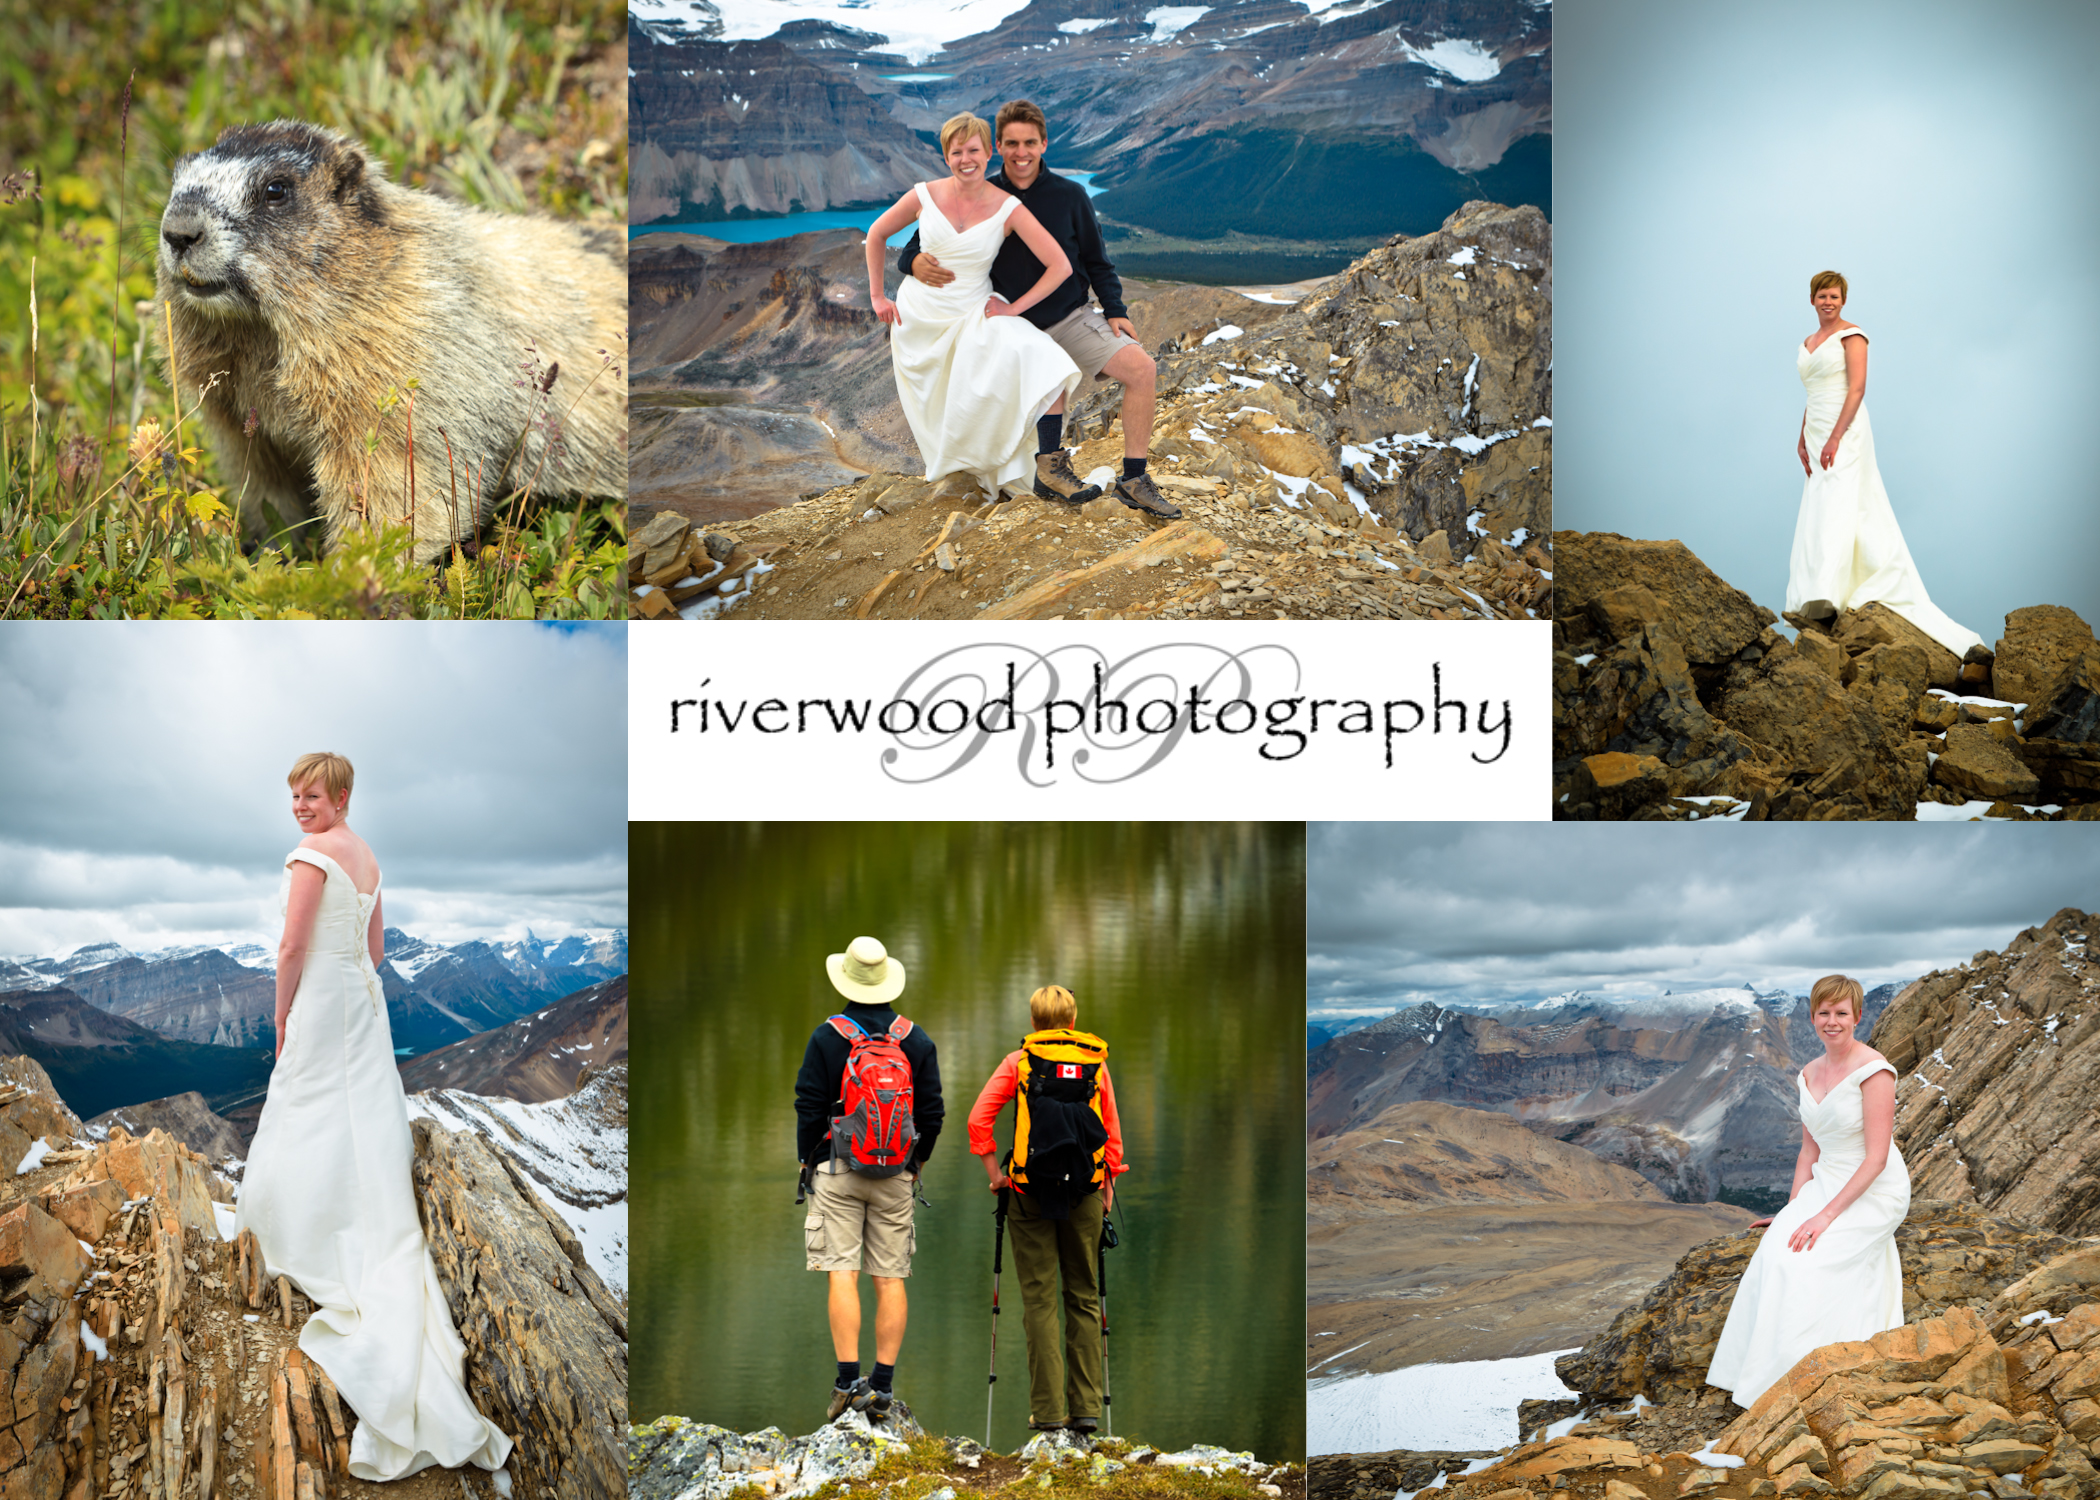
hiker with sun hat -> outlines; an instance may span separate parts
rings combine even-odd
[[[825,1420],[833,1421],[850,1407],[879,1420],[892,1406],[894,1372],[907,1322],[906,1290],[913,1242],[913,1198],[917,1177],[934,1146],[944,1117],[935,1045],[923,1030],[891,1008],[907,982],[904,966],[873,937],[862,936],[826,959],[827,977],[848,1004],[815,1028],[796,1080],[797,1156],[810,1189],[805,1232],[808,1269],[827,1273],[829,1318],[838,1368]],[[859,1374],[861,1311],[857,1276],[866,1268],[876,1288],[875,1362],[870,1377]]]

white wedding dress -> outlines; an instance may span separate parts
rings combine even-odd
[[[325,1370],[358,1417],[349,1469],[358,1478],[385,1482],[432,1465],[502,1467],[512,1442],[475,1409],[462,1383],[463,1351],[425,1244],[411,1182],[412,1142],[380,979],[372,966],[367,939],[378,893],[360,894],[346,872],[324,853],[301,848],[287,856],[283,892],[288,895],[291,863],[303,861],[322,869],[325,880],[314,930],[239,1192],[237,1224],[255,1231],[271,1275],[287,1275],[317,1306],[299,1337],[300,1348]]]
[[[1806,480],[1792,549],[1785,609],[1792,613],[1809,601],[1826,600],[1841,610],[1881,602],[1959,656],[1983,641],[1932,604],[1905,543],[1878,472],[1867,411],[1863,401],[1826,472],[1819,457],[1849,392],[1843,345],[1846,338],[1867,338],[1862,330],[1846,329],[1825,339],[1815,350],[1797,346],[1797,368],[1806,389],[1805,438],[1812,470]]]
[[[925,183],[914,188],[921,202],[920,244],[954,274],[954,281],[938,289],[907,277],[895,300],[902,321],[890,331],[893,366],[901,403],[931,480],[964,471],[992,490],[1033,477],[1037,422],[1062,393],[1070,397],[1081,386],[1081,372],[1054,340],[1019,315],[988,318],[983,311],[992,294],[990,270],[1019,199],[1009,195],[992,217],[958,234],[939,209]]]
[[[1885,1167],[1857,1200],[1847,1207],[1809,1250],[1795,1252],[1787,1243],[1796,1228],[1822,1210],[1859,1169],[1866,1152],[1862,1083],[1876,1071],[1897,1072],[1885,1059],[1867,1063],[1837,1083],[1819,1103],[1797,1075],[1800,1118],[1820,1152],[1810,1178],[1772,1221],[1742,1276],[1709,1367],[1707,1382],[1730,1391],[1739,1405],[1748,1408],[1810,1351],[1831,1343],[1861,1340],[1904,1323],[1901,1266],[1893,1235],[1909,1210],[1910,1184],[1906,1165],[1892,1141]]]

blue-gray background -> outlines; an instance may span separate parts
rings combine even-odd
[[[1680,4],[1680,0],[1585,0],[1556,8],[1556,527],[1682,540],[1716,572],[1772,609],[1781,607],[1803,476],[1793,451],[1803,406],[1793,349],[1815,326],[1806,286],[1812,272],[1834,267],[1852,284],[1846,315],[1872,336],[1867,403],[1889,496],[1934,602],[1994,643],[2011,608],[2053,602],[2100,623],[2100,492],[2088,437],[2100,388],[2100,95],[2090,85],[2100,54],[2100,6],[2081,3]]]

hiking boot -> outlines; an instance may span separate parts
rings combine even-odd
[[[1067,1425],[1069,1431],[1082,1438],[1092,1438],[1099,1430],[1099,1419],[1092,1417],[1079,1417],[1071,1420]]]
[[[1127,506],[1166,520],[1180,519],[1184,512],[1165,498],[1148,473],[1122,479],[1116,485],[1112,493]]]
[[[874,1388],[865,1381],[857,1383],[864,1388],[853,1397],[852,1409],[865,1413],[871,1420],[880,1420],[888,1415],[894,1400],[893,1391]]]
[[[1034,493],[1042,499],[1077,505],[1098,497],[1102,492],[1099,486],[1086,484],[1074,470],[1067,451],[1060,449],[1050,453],[1037,455]]]
[[[836,1420],[851,1406],[859,1410],[871,1389],[870,1381],[865,1377],[861,1377],[848,1387],[833,1386],[826,1414],[826,1423]]]

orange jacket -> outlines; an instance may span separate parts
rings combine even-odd
[[[968,1142],[971,1153],[980,1157],[998,1150],[992,1129],[1001,1111],[1017,1095],[1019,1050],[1008,1054],[998,1066],[973,1105],[968,1118]],[[1101,1117],[1108,1134],[1105,1163],[1107,1180],[1111,1182],[1128,1168],[1123,1162],[1123,1144],[1111,1079],[1104,1063],[1100,1072]]]

